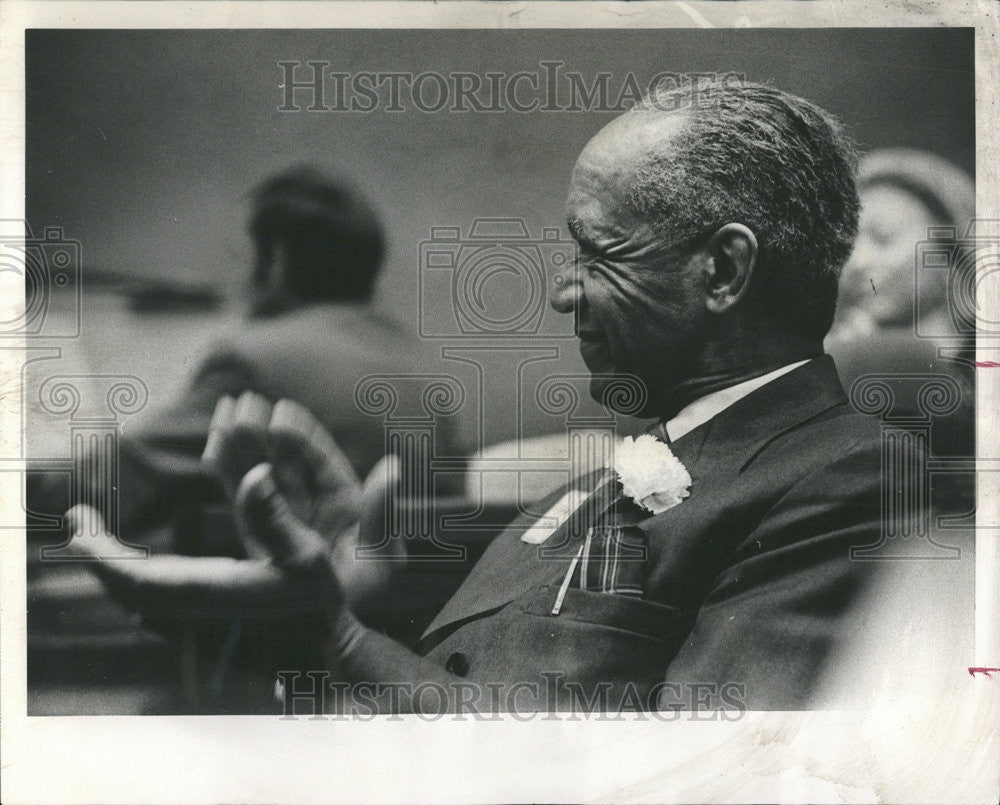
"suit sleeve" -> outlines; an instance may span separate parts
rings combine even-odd
[[[675,697],[697,709],[738,706],[741,701],[749,709],[801,709],[807,707],[819,686],[824,666],[838,654],[857,621],[856,601],[880,562],[851,560],[851,548],[878,543],[881,525],[879,450],[877,442],[846,449],[839,459],[800,480],[778,501],[733,553],[730,564],[717,578],[699,610],[688,638],[668,668],[659,707],[669,710]]]

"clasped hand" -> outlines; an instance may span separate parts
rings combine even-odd
[[[227,396],[218,401],[202,460],[220,476],[231,500],[238,530],[251,559],[243,560],[165,556],[155,556],[145,561],[107,560],[111,575],[124,578],[137,593],[134,605],[143,608],[177,599],[177,605],[197,612],[200,604],[216,610],[215,617],[246,615],[249,608],[265,615],[274,604],[279,610],[324,610],[337,617],[345,608],[362,612],[384,592],[404,556],[402,544],[385,542],[385,513],[388,491],[399,478],[398,458],[384,457],[363,484],[331,436],[306,408],[288,399],[273,403],[249,391],[235,399]],[[75,536],[70,544],[87,558],[101,559],[100,548],[114,538],[106,533],[97,511],[78,505],[67,514]],[[388,546],[387,562],[358,556],[359,547]]]

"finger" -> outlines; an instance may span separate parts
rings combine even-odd
[[[244,392],[234,403],[227,423],[218,429],[218,443],[215,465],[231,492],[236,489],[240,481],[247,471],[256,464],[266,460],[266,428],[270,418],[271,404],[267,399],[253,392]]]
[[[399,481],[401,473],[400,459],[398,455],[388,454],[381,458],[365,479],[362,488],[362,500],[366,504],[385,497],[389,489],[396,485]]]
[[[401,474],[400,458],[390,453],[380,460],[366,478],[363,486],[361,499],[362,511],[359,528],[359,545],[371,547],[383,545],[388,537],[387,528],[388,508],[392,502],[391,491],[398,486]],[[406,548],[400,543],[397,547],[401,550]]]
[[[107,535],[103,517],[97,510],[87,505],[78,504],[65,513],[65,517],[70,536],[66,548],[70,554],[83,558],[98,559],[108,554],[108,547],[118,547],[111,536]]]
[[[70,539],[60,550],[78,558],[107,561],[124,560],[132,560],[146,557],[149,553],[144,549],[121,542],[107,530],[103,517],[96,509],[86,505],[79,504],[65,513],[66,524],[70,534]]]
[[[96,534],[105,532],[105,525],[103,517],[97,510],[90,506],[82,504],[78,504],[66,512],[65,516],[69,530],[73,534]]]
[[[144,562],[133,562],[134,599],[138,608],[147,612],[176,617],[222,618],[261,617],[321,610],[325,590],[317,584],[305,579],[293,580],[272,563],[258,560],[237,560],[224,557],[159,556]]]
[[[236,437],[251,444],[256,448],[262,449],[266,448],[266,434],[272,411],[272,405],[269,400],[261,395],[250,391],[244,391],[236,401],[233,416],[233,431]]]
[[[359,481],[349,460],[326,429],[306,407],[293,400],[283,399],[275,404],[268,429],[269,447],[277,465],[293,466],[300,462],[304,463],[315,484],[320,488],[328,489],[356,485]],[[279,469],[279,480],[284,480]]]
[[[218,400],[210,422],[208,436],[201,460],[212,465],[218,465],[223,442],[232,428],[232,421],[236,403],[235,399],[229,395],[225,395]]]
[[[172,618],[230,619],[245,617],[266,617],[323,610],[329,594],[327,581],[318,577],[290,577],[280,568],[266,560],[238,560],[225,557],[195,557],[160,555],[141,561],[119,561],[95,563],[95,568],[115,597],[129,608],[152,616]]]
[[[308,413],[304,407],[290,400],[282,399],[275,404],[268,428],[268,454],[271,459],[272,470],[280,488],[284,491],[290,502],[304,518],[310,518],[313,507],[314,490],[319,487],[311,463],[305,456],[306,451],[311,449],[309,442],[315,428],[303,412]]]
[[[242,531],[263,548],[276,564],[288,569],[311,570],[329,570],[329,547],[319,534],[306,526],[295,516],[275,482],[270,464],[261,464],[250,470],[241,482],[235,498],[235,507]]]

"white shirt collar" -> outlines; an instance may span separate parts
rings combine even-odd
[[[768,383],[808,362],[810,358],[783,366],[766,374],[718,391],[712,392],[687,405],[675,416],[665,423],[666,432],[671,441],[675,441],[702,424],[708,421],[739,400]]]

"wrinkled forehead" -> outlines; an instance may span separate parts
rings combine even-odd
[[[643,110],[626,113],[605,126],[587,143],[577,160],[570,181],[566,204],[567,221],[573,235],[579,235],[587,228],[612,219],[619,221],[632,217],[627,205],[630,190],[638,171],[654,157],[667,151],[678,134],[684,127],[686,119],[683,115],[655,110]]]

